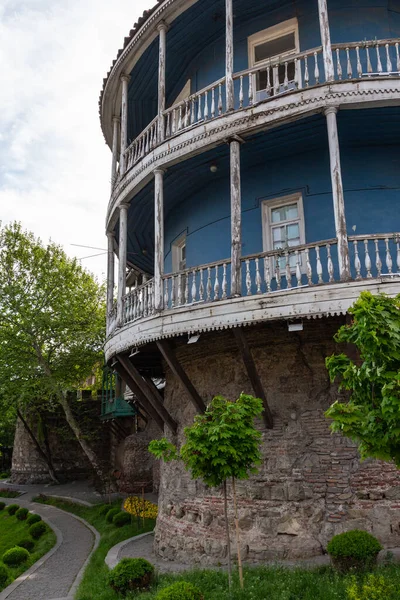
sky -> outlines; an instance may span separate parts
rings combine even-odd
[[[82,258],[82,264],[103,281],[106,275],[106,255],[87,258],[106,249],[105,218],[110,189],[111,153],[103,138],[98,115],[98,101],[103,79],[130,29],[142,12],[154,4],[154,0],[0,0],[0,219],[3,224],[16,220],[46,243],[50,238],[55,242],[62,244],[68,255]],[[77,247],[72,244],[96,247],[99,251]]]

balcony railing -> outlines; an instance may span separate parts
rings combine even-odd
[[[294,55],[275,59],[261,65],[234,74],[234,109],[238,110],[252,106],[260,102],[269,100],[296,90],[314,87],[325,82],[322,47],[317,47]],[[399,39],[386,39],[342,44],[334,44],[332,48],[336,81],[340,81],[385,76],[400,77],[400,64]],[[226,79],[223,77],[164,111],[162,117],[163,139],[168,139],[200,123],[204,123],[222,116],[226,114],[225,89]],[[161,142],[159,138],[158,117],[155,117],[126,150],[126,170],[130,169]]]
[[[124,323],[130,323],[154,314],[154,280],[150,278],[150,280],[135,288],[123,298],[124,306]]]

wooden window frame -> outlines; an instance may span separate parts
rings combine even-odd
[[[187,238],[186,234],[183,234],[177,239],[172,243],[172,273],[178,273],[182,270],[178,268],[181,261],[181,251],[183,246],[186,246]]]

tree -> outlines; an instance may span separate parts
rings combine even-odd
[[[339,389],[349,393],[348,403],[336,401],[325,414],[332,420],[331,430],[341,433],[357,442],[362,459],[369,457],[395,462],[400,467],[400,295],[394,298],[381,294],[375,296],[368,292],[363,292],[349,311],[353,318],[351,324],[342,326],[334,337],[337,342],[355,345],[360,358],[353,360],[343,353],[326,358],[326,365],[332,382],[338,379]]]
[[[261,462],[260,444],[262,435],[255,427],[254,422],[255,417],[260,416],[263,410],[262,400],[242,393],[235,403],[217,395],[208,406],[204,414],[197,415],[192,426],[185,428],[186,443],[182,446],[179,453],[174,446],[164,438],[160,440],[152,440],[148,449],[157,457],[168,461],[180,458],[190,472],[193,479],[200,479],[209,487],[223,486],[224,498],[224,507],[228,552],[229,582],[231,571],[229,529],[227,505],[227,480],[232,479],[240,583],[243,588],[243,577],[241,560],[235,480],[247,479],[251,473],[257,473],[257,467]]]
[[[20,413],[32,403],[50,406],[56,402],[61,405],[68,423],[97,474],[102,477],[102,468],[94,452],[87,441],[69,405],[66,391],[78,388],[102,359],[102,346],[105,335],[105,310],[104,291],[91,274],[82,268],[76,260],[68,257],[61,247],[51,242],[45,245],[30,232],[23,231],[19,222],[6,226],[0,226],[0,400],[2,405],[13,404]]]

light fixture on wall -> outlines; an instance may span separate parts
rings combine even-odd
[[[186,343],[191,344],[196,343],[199,339],[200,338],[200,334],[190,334],[189,332],[188,337],[188,342]]]
[[[216,163],[214,161],[210,166],[210,170],[212,173],[216,173],[218,171],[218,167]]]
[[[301,321],[294,321],[292,322],[288,322],[288,331],[290,332],[303,331],[303,322]]]
[[[131,354],[130,352],[129,358],[131,358],[135,356],[140,353],[140,350],[136,347],[131,349]]]

